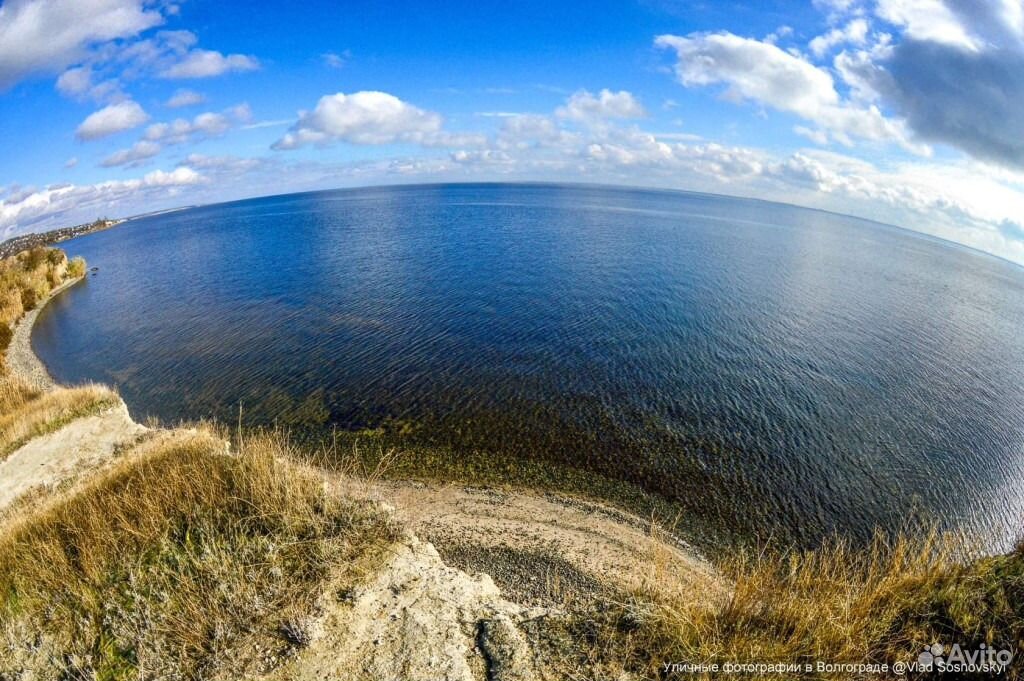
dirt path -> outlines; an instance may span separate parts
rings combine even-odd
[[[31,345],[31,335],[34,324],[38,316],[47,303],[62,292],[83,280],[84,276],[66,282],[52,291],[50,295],[33,309],[27,312],[15,326],[11,342],[6,355],[6,362],[11,373],[38,389],[46,391],[55,389],[57,385],[45,367],[32,350]]]
[[[98,467],[111,458],[119,447],[133,443],[149,430],[132,420],[124,403],[120,402],[98,414],[78,419],[51,433],[34,438],[14,452],[0,464],[0,511],[27,491],[40,487],[52,487],[81,472]]]

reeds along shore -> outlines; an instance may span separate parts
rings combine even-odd
[[[0,679],[17,678],[24,669],[36,669],[37,678],[240,678],[256,670],[253,650],[297,650],[306,645],[317,604],[329,582],[335,590],[371,575],[384,550],[401,532],[378,507],[326,492],[323,470],[298,462],[309,459],[278,432],[244,437],[204,427],[155,431],[108,468],[46,495],[31,496],[0,515]],[[732,551],[713,560],[728,587],[715,599],[684,584],[664,554],[651,556],[650,588],[624,588],[614,575],[601,575],[603,598],[543,620],[553,669],[576,678],[715,678],[714,665],[783,663],[799,665],[789,678],[859,678],[847,670],[822,670],[818,663],[886,665],[886,671],[862,676],[900,678],[894,666],[913,662],[931,644],[1014,651],[1002,678],[1018,678],[1024,640],[1024,549],[986,558],[972,554],[969,539],[934,533],[923,537],[878,537],[865,547],[832,540],[816,551],[793,551],[771,546]],[[98,386],[38,391],[0,367],[0,461],[26,442],[119,399],[112,391]],[[0,346],[6,329],[63,282],[84,272],[85,264],[54,249],[35,249],[0,262]],[[743,678],[781,678],[755,669]],[[401,450],[380,458],[403,457]],[[341,474],[356,475],[356,465]]]

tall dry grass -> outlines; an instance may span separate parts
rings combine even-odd
[[[119,464],[57,498],[29,509],[0,530],[0,677],[34,667],[38,678],[211,678],[241,678],[257,672],[265,654],[279,658],[297,643],[325,585],[345,569],[354,580],[360,567],[370,570],[377,552],[397,537],[385,515],[366,503],[355,503],[326,493],[321,477],[294,462],[287,443],[271,435],[246,439],[237,455],[225,453],[225,441],[211,431],[167,431],[127,454]]]
[[[645,678],[719,678],[729,674],[686,674],[665,664],[785,663],[801,667],[795,672],[745,672],[742,678],[811,678],[816,679],[899,678],[898,673],[858,675],[842,668],[821,672],[817,664],[886,664],[914,662],[925,646],[938,642],[974,650],[982,645],[1019,651],[1024,643],[1024,555],[1019,551],[1003,556],[979,557],[961,536],[933,533],[923,537],[888,537],[879,533],[870,545],[856,547],[837,539],[814,551],[791,552],[767,551],[734,552],[715,561],[729,589],[723,594],[716,589],[696,590],[681,582],[676,589],[662,581],[621,598],[589,624],[591,664],[638,674]],[[1001,678],[1019,678],[1019,659]],[[659,580],[674,580],[671,568],[655,571]]]

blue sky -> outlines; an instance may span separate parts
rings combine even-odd
[[[687,0],[621,0],[617,2],[499,2],[249,3],[203,0],[7,0],[0,4],[0,237],[110,216],[273,193],[382,183],[525,180],[602,182],[699,190],[792,202],[891,222],[1024,262],[1024,2],[1013,0],[972,3],[938,0],[826,0],[779,2],[691,2]]]

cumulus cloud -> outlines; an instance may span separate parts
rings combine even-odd
[[[496,139],[497,146],[501,149],[525,149],[533,147],[563,147],[577,142],[582,138],[579,133],[568,131],[558,125],[557,121],[551,117],[537,114],[512,114],[505,117]]]
[[[645,110],[629,91],[612,92],[607,89],[602,89],[596,96],[585,90],[578,91],[569,98],[565,105],[557,109],[556,115],[563,118],[581,121],[592,121],[615,118],[620,119],[641,118],[647,115]]]
[[[396,143],[410,143],[431,146],[455,145],[481,142],[480,136],[457,136],[442,131],[443,121],[439,114],[421,109],[385,92],[373,91],[361,91],[350,94],[340,93],[321,97],[313,111],[301,111],[299,119],[285,135],[272,146],[277,150],[289,150],[311,144],[321,146],[339,142],[362,145],[378,145]]]
[[[132,37],[162,22],[162,16],[141,0],[8,0],[0,6],[0,91],[33,74],[55,73],[82,59],[92,45],[116,39]]]
[[[808,46],[812,53],[819,58],[838,45],[846,44],[863,45],[866,40],[869,28],[868,21],[860,17],[849,22],[842,28],[835,28],[826,33],[811,40]]]
[[[169,172],[157,170],[135,179],[102,182],[90,185],[53,185],[41,190],[4,197],[0,202],[0,232],[8,235],[50,228],[63,224],[77,224],[91,220],[100,214],[127,214],[132,211],[150,210],[175,204],[176,198],[183,189],[203,183],[204,177],[186,165]]]
[[[192,49],[182,57],[180,61],[162,70],[159,76],[169,79],[195,79],[219,76],[228,72],[243,71],[250,71],[259,68],[259,62],[255,57],[241,54],[233,54],[225,55],[217,51],[202,49]]]
[[[68,69],[59,76],[56,85],[57,90],[64,96],[79,100],[91,99],[97,101],[107,101],[124,97],[119,80],[112,78],[96,82],[94,71],[90,65],[85,65]]]
[[[220,112],[204,112],[191,119],[178,118],[173,121],[154,123],[145,130],[142,138],[131,147],[116,151],[101,162],[102,167],[128,166],[133,167],[158,155],[164,146],[181,144],[223,135],[235,126],[251,120],[251,112],[248,104],[244,103]]]
[[[105,107],[89,115],[77,128],[76,135],[80,140],[94,140],[128,130],[140,126],[150,118],[139,104],[131,100],[126,100]]]
[[[973,50],[978,47],[978,43],[958,16],[956,11],[942,0],[879,0],[876,11],[879,17],[902,28],[906,39],[940,43],[949,46]],[[976,3],[980,6],[987,4],[995,9],[999,1]],[[1001,3],[1005,6],[1011,3]]]
[[[205,97],[201,94],[192,90],[184,89],[179,89],[166,101],[166,106],[170,108],[180,108],[198,105],[205,101]]]
[[[1024,168],[1024,9],[1020,3],[1008,0],[979,3],[942,2],[938,0],[886,0],[878,4],[878,16],[903,30],[902,38],[886,50],[869,58],[860,53],[846,62],[859,59],[861,68],[853,72],[904,117],[911,128],[923,139],[949,144],[978,158]]]
[[[1024,227],[1024,192],[1012,186],[985,167],[975,163],[958,163],[943,165],[928,163],[906,163],[884,170],[862,160],[822,151],[803,151],[772,164],[767,170],[766,177],[777,181],[789,191],[801,186],[809,190],[800,197],[804,203],[898,224],[1024,263],[1024,242],[1013,237],[1016,228]]]
[[[900,121],[888,118],[874,105],[859,106],[841,97],[829,72],[812,64],[802,57],[781,49],[774,44],[738,36],[728,32],[697,33],[686,36],[663,35],[656,39],[656,45],[674,50],[677,58],[675,69],[679,82],[688,87],[722,84],[726,86],[725,98],[738,102],[749,100],[777,110],[794,114],[814,124],[817,128],[813,131],[821,140],[826,136],[846,145],[852,145],[853,140],[893,141],[916,153],[928,153],[926,148],[912,141]]]
[[[144,133],[144,139],[151,141],[157,141],[168,144],[180,144],[192,138],[216,137],[225,133],[237,124],[248,122],[251,118],[251,111],[247,103],[243,103],[222,112],[208,112],[200,113],[190,120],[179,118],[169,122],[161,122],[150,125]]]
[[[57,89],[63,94],[71,96],[79,96],[85,94],[92,86],[92,72],[91,68],[86,66],[69,69],[58,78],[56,85]]]
[[[101,162],[102,167],[129,166],[139,165],[138,164],[157,155],[161,151],[162,147],[157,143],[147,140],[141,140],[130,148],[116,151]]]

